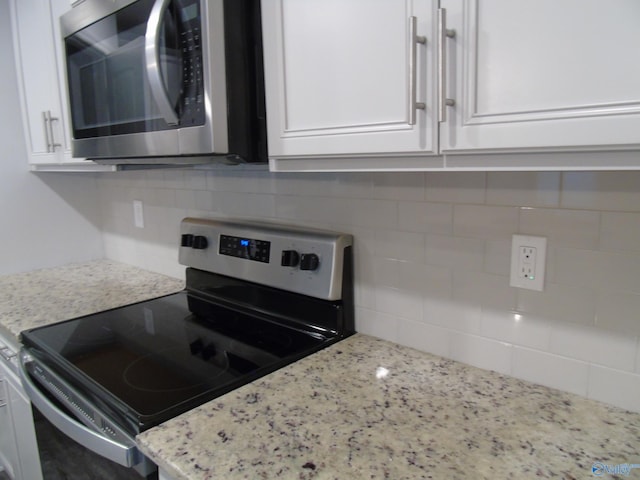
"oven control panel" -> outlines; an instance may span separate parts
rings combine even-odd
[[[219,249],[218,253],[222,255],[226,255],[265,263],[269,263],[270,259],[270,248],[271,242],[267,241],[241,237],[225,235],[220,235],[219,240]]]
[[[272,223],[193,218],[185,218],[181,224],[181,231],[179,261],[184,265],[269,286],[328,300],[337,300],[341,299],[346,249],[352,246],[352,236],[340,233],[321,230],[304,229],[293,226]]]

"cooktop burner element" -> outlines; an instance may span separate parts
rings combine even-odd
[[[353,333],[353,297],[351,237],[333,232],[309,230],[273,224],[187,218],[181,224],[179,260],[186,267],[186,289],[178,293],[23,332],[24,351],[21,355],[26,388],[37,408],[46,410],[45,400],[60,403],[89,429],[119,441],[135,445],[133,438],[136,434],[329,345]],[[114,460],[124,464],[135,462],[130,455],[123,459]]]

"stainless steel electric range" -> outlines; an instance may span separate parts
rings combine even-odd
[[[158,424],[351,335],[354,331],[352,237],[344,234],[272,224],[209,219],[185,218],[181,224],[179,262],[186,266],[186,289],[182,292],[22,332],[21,372],[24,386],[34,405],[54,426],[95,453],[126,467],[134,467],[142,476],[152,476],[156,467],[136,449],[135,435]]]

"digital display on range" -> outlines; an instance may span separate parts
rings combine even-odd
[[[270,242],[266,241],[226,235],[221,235],[219,245],[219,254],[256,261],[265,263],[269,263],[270,257]]]

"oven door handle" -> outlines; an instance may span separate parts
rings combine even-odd
[[[61,410],[42,393],[31,378],[25,365],[30,362],[30,356],[24,352],[20,355],[19,372],[24,390],[31,401],[45,417],[57,428],[73,440],[99,455],[126,467],[132,467],[141,462],[142,455],[132,439],[132,444],[120,443],[103,436],[80,423]]]

